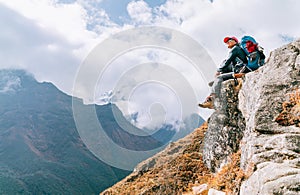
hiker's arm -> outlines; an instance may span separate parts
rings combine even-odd
[[[231,51],[227,59],[223,61],[223,62],[217,71],[219,72],[223,72],[224,68],[225,70],[226,68],[227,67],[234,61],[235,57],[236,57],[234,52]]]

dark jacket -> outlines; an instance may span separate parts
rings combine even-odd
[[[227,59],[223,62],[218,70],[218,72],[224,73],[233,72],[238,72],[238,70],[241,66],[246,65],[247,65],[247,57],[245,53],[241,47],[240,48],[239,44],[236,44],[231,50]]]

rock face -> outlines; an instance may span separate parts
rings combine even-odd
[[[293,123],[282,126],[275,120],[283,109],[282,103],[289,100],[288,93],[294,93],[300,86],[300,57],[299,53],[300,45],[300,40],[276,50],[272,53],[266,65],[257,72],[247,74],[241,90],[239,94],[239,107],[245,118],[246,122],[242,147],[241,163],[244,169],[254,166],[255,172],[242,185],[240,195],[257,194],[300,194],[300,133],[299,122],[300,117],[299,112],[294,113]],[[295,109],[298,109],[299,105],[295,105]],[[296,101],[300,102],[300,98]]]
[[[224,163],[228,162],[228,156],[240,148],[242,149],[241,158],[241,166],[245,171],[254,170],[253,174],[242,184],[240,191],[240,195],[259,194],[300,194],[300,130],[299,126],[300,120],[300,57],[299,53],[300,45],[300,40],[276,50],[272,53],[267,63],[257,71],[247,74],[243,80],[243,85],[240,90],[234,86],[234,81],[227,81],[223,83],[220,98],[216,99],[215,104],[216,110],[209,119],[208,129],[205,136],[203,156],[205,163],[211,171],[216,172]]]
[[[240,79],[237,83],[233,80],[223,82],[220,97],[216,98],[215,102],[215,106],[216,110],[211,116],[208,122],[208,129],[205,136],[204,143],[203,157],[204,161],[207,166],[211,171],[215,172],[219,169],[221,165],[226,163],[229,160],[228,157],[239,149],[239,143],[242,138],[245,127],[245,123],[242,114],[238,108],[238,93],[241,86],[241,82]]]

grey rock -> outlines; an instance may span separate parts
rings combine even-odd
[[[226,195],[226,193],[224,192],[213,189],[209,189],[208,194],[209,195]]]
[[[245,128],[245,123],[242,114],[238,108],[238,94],[240,86],[235,84],[234,80],[229,80],[222,83],[222,87],[220,97],[217,97],[215,101],[215,106],[216,110],[211,116],[208,121],[208,129],[205,135],[204,143],[203,158],[206,165],[211,171],[215,172],[224,164],[229,160],[228,157],[239,149],[239,143],[243,136],[243,132]]]
[[[240,193],[241,195],[246,194],[244,195],[259,194],[267,195],[276,194],[299,194],[300,190],[300,170],[298,166],[298,168],[293,166],[287,162],[279,163],[268,162],[261,168],[260,168],[252,174],[250,179],[244,182],[241,188]]]
[[[271,194],[300,194],[300,136],[300,128],[295,126],[281,126],[274,120],[282,110],[282,103],[288,99],[287,93],[292,92],[300,87],[300,57],[299,53],[300,45],[300,40],[273,51],[268,61],[259,71],[247,74],[239,94],[239,108],[245,118],[246,124],[241,148],[242,150],[241,165],[246,171],[254,166],[254,173],[241,185],[240,195],[262,194],[266,195]]]
[[[240,191],[241,195],[261,194],[265,195],[274,194],[300,194],[300,128],[296,126],[282,126],[275,121],[276,117],[283,111],[282,103],[290,98],[286,95],[300,88],[300,40],[273,51],[266,64],[257,71],[246,74],[240,90],[236,88],[232,80],[227,81],[222,84],[221,95],[215,101],[215,106],[216,110],[209,119],[208,124],[208,129],[205,136],[203,155],[204,162],[210,170],[217,172],[223,164],[227,163],[231,154],[241,148],[241,166],[246,172],[253,171],[249,178],[243,182]]]

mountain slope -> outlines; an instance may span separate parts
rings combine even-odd
[[[102,162],[93,155],[85,146],[81,140],[76,129],[72,114],[71,97],[62,93],[49,83],[37,83],[34,78],[23,71],[17,70],[2,70],[0,73],[1,78],[0,89],[0,176],[0,194],[16,194],[20,193],[29,194],[96,194],[128,174],[128,172],[111,167]]]
[[[165,150],[142,162],[138,165],[133,173],[117,184],[101,193],[101,195],[107,195],[148,194],[180,194],[183,192],[188,190],[191,183],[197,181],[206,182],[210,176],[209,171],[204,165],[201,154],[199,151],[203,149],[203,144],[202,144],[205,132],[207,128],[207,124],[204,124],[201,128],[197,128],[193,133],[169,145]]]

